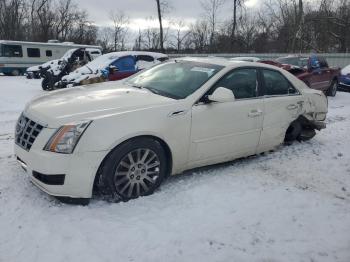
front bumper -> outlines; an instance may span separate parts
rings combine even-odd
[[[106,151],[90,152],[78,152],[71,154],[62,154],[41,150],[53,133],[53,129],[44,128],[37,138],[29,152],[16,145],[15,146],[15,153],[21,166],[25,169],[33,183],[42,190],[49,194],[54,196],[76,198],[91,198],[94,180],[100,164],[107,153]],[[63,184],[61,179],[57,176],[63,176],[64,175]]]

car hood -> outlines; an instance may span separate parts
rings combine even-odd
[[[28,103],[25,109],[24,114],[33,120],[49,127],[56,128],[64,124],[70,123],[78,121],[94,119],[117,114],[154,107],[164,106],[169,104],[176,103],[176,100],[155,94],[146,89],[140,89],[124,84],[124,81],[116,81],[76,87],[68,89],[56,91],[50,93],[33,99],[32,101]]]

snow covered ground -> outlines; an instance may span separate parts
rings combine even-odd
[[[350,262],[350,93],[339,93],[329,101],[328,127],[309,142],[295,144],[291,146],[282,146],[274,152],[200,170],[171,178],[154,195],[123,203],[111,204],[98,199],[93,199],[88,207],[72,206],[60,203],[35,187],[17,164],[13,155],[13,133],[15,122],[26,102],[34,96],[42,93],[39,80],[27,80],[22,77],[0,77],[0,262],[35,261],[190,261],[328,261]]]

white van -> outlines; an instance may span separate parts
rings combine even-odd
[[[46,43],[34,42],[14,41],[0,40],[0,73],[4,73],[6,75],[17,75],[24,74],[27,68],[33,66],[42,64],[48,61],[60,58],[70,49],[77,48],[93,48],[97,56],[102,54],[100,46],[84,45],[80,45],[72,43],[59,43],[55,41]]]

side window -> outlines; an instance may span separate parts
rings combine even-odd
[[[19,45],[3,45],[3,55],[6,57],[22,57],[23,55],[22,51],[22,47]]]
[[[135,58],[132,56],[124,56],[126,57],[122,57],[113,62],[112,65],[116,66],[117,67],[119,71],[135,71]]]
[[[320,65],[321,68],[328,68],[328,64],[325,58],[323,57],[319,57]]]
[[[163,62],[169,60],[169,58],[167,57],[161,57],[157,59],[158,61]]]
[[[50,50],[46,50],[46,56],[48,57],[52,57],[52,51]]]
[[[263,69],[262,72],[264,78],[265,88],[265,95],[281,95],[296,94],[297,92],[296,90],[289,82],[280,72],[271,70],[267,70]]]
[[[36,48],[27,48],[27,53],[28,57],[40,57],[40,49]]]
[[[153,62],[154,60],[155,59],[151,56],[145,55],[139,55],[136,57],[136,61],[140,61],[138,60],[149,62]]]
[[[242,69],[236,69],[227,74],[221,79],[217,82],[212,90],[214,90],[219,87],[224,87],[228,89],[232,90],[233,93],[236,99],[253,98],[257,97],[257,89],[258,85],[257,76],[257,70],[252,68],[246,68]]]

